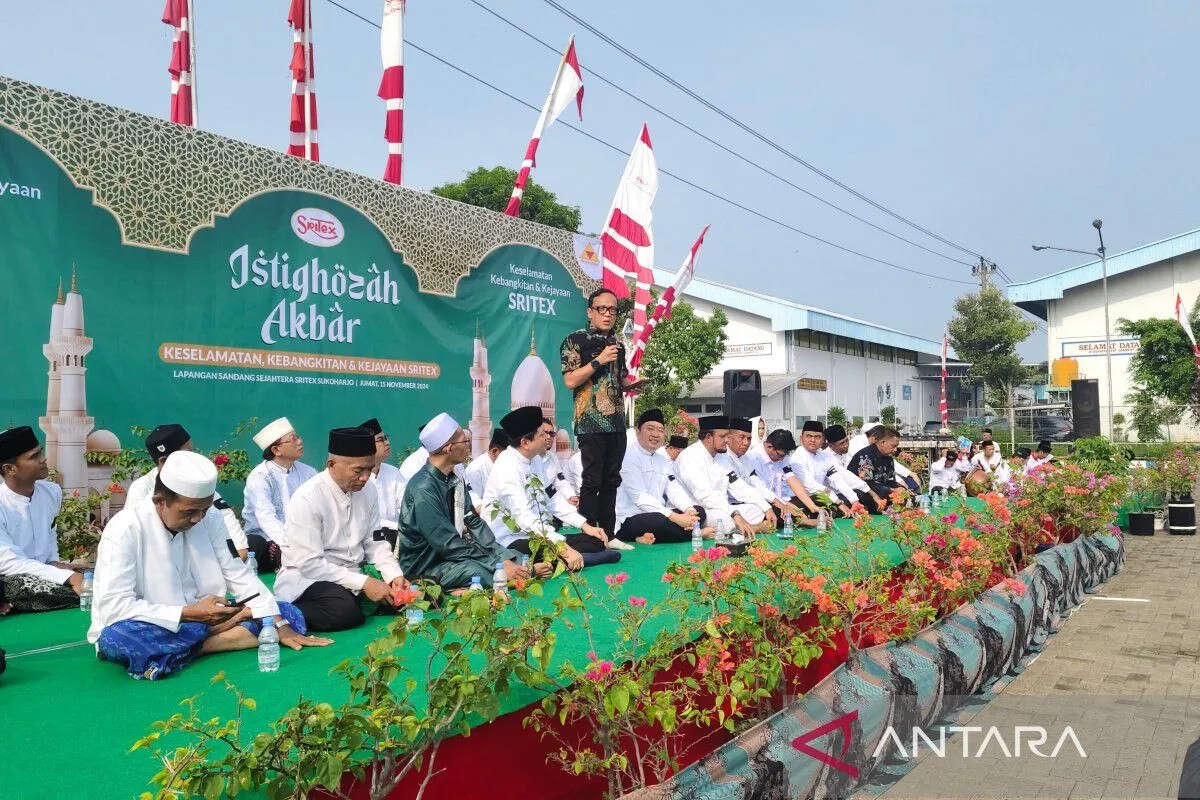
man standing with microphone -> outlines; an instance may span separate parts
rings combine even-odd
[[[582,482],[578,511],[589,523],[601,527],[610,538],[616,534],[615,504],[627,439],[623,398],[624,392],[638,389],[641,383],[628,381],[625,351],[613,331],[617,315],[617,297],[608,289],[598,289],[589,296],[587,312],[588,324],[586,328],[574,331],[563,340],[560,350],[562,369],[565,385],[574,392],[574,428],[581,452],[582,466]]]

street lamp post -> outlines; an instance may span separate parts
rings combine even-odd
[[[1106,382],[1108,434],[1111,438],[1113,430],[1113,373],[1111,356],[1110,314],[1107,281],[1106,251],[1102,233],[1102,219],[1096,219],[1091,223],[1097,231],[1099,239],[1099,247],[1095,251],[1040,245],[1031,245],[1035,251],[1050,250],[1075,253],[1091,256],[1098,255],[1100,259],[1102,271],[1102,285],[1105,329],[1104,333],[1106,368],[1107,377]]]

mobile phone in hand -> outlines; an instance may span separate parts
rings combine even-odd
[[[229,604],[233,607],[244,607],[247,603],[256,598],[261,594],[261,592],[257,592],[241,600],[237,600]]]

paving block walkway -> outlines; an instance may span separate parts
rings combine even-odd
[[[1041,652],[1027,659],[1024,670],[990,698],[956,718],[952,725],[979,727],[966,733],[968,757],[963,757],[963,733],[951,731],[942,756],[923,746],[917,759],[893,762],[894,771],[904,775],[893,783],[874,786],[868,793],[886,800],[910,798],[1176,798],[1184,752],[1200,735],[1200,536],[1172,536],[1161,532],[1152,537],[1126,536],[1127,562],[1123,571],[1101,587],[1076,610]],[[1042,726],[1049,734],[1041,751],[1049,752],[1070,725],[1087,757],[1067,741],[1055,757],[1039,757],[1025,750],[1013,754],[1017,726]],[[975,755],[994,725],[1007,746],[1009,757],[994,739]],[[1026,744],[1036,735],[1024,730]],[[903,745],[911,756],[911,740]]]

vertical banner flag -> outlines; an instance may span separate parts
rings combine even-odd
[[[948,407],[946,395],[947,367],[948,337],[948,331],[944,333],[943,344],[941,352],[941,391],[939,405],[939,409],[941,424],[941,428],[948,428]]]
[[[1191,328],[1190,321],[1183,316],[1182,311],[1182,302],[1181,295],[1177,292],[1175,307],[1176,316],[1177,320],[1183,329],[1193,348],[1193,352],[1197,363],[1198,370],[1200,370],[1200,346],[1198,346],[1197,341]]]
[[[525,155],[514,183],[514,189],[504,213],[509,216],[518,216],[523,192],[530,173],[536,162],[536,151],[545,128],[552,124],[565,109],[573,97],[576,102],[580,120],[582,120],[582,104],[584,92],[583,80],[572,36],[562,57],[547,99],[540,113]]]
[[[694,276],[698,252],[710,227],[706,226],[690,249],[673,282],[660,297],[649,319],[640,333],[635,335],[634,349],[630,359],[630,375],[636,379],[646,345],[656,326],[665,315],[669,319],[671,308],[675,301],[683,292]]]
[[[404,101],[403,33],[403,23],[406,0],[384,0],[380,43],[383,74],[377,96],[385,101],[386,117],[384,138],[387,143],[388,153],[383,180],[397,184],[402,184],[403,105]]]
[[[643,124],[617,188],[601,239],[604,287],[614,292],[618,298],[629,297],[627,282],[631,277],[636,281],[634,315],[635,337],[645,324],[647,306],[650,299],[649,289],[653,282],[654,249],[651,230],[652,206],[658,187],[658,172],[647,125]]]
[[[168,68],[171,79],[170,121],[193,127],[196,123],[193,65],[193,53],[191,0],[166,0],[162,16],[162,22],[171,26],[175,29],[173,37],[170,62]]]
[[[287,154],[319,162],[318,130],[312,26],[311,0],[291,0],[288,21],[293,30],[293,47],[290,68],[292,75],[292,89],[290,109],[290,141]]]

